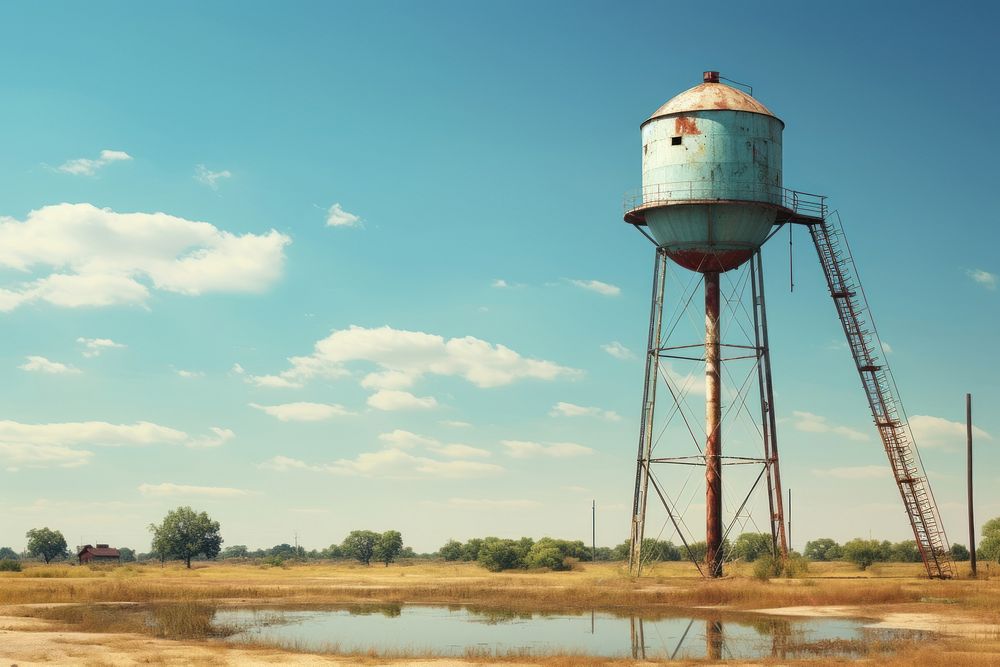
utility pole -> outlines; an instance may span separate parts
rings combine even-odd
[[[294,533],[295,549],[295,555],[297,559],[299,556],[298,537],[299,535],[297,529]]]
[[[977,567],[975,535],[973,491],[973,437],[972,414],[972,394],[966,393],[967,439],[967,476],[968,498],[969,544],[970,561],[972,576],[977,576]]]
[[[596,500],[592,500],[592,562],[596,562]]]
[[[788,528],[788,550],[791,551],[792,549],[792,491],[790,487],[788,490],[788,522],[787,520]]]

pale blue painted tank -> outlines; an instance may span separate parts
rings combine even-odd
[[[649,233],[674,261],[689,269],[701,272],[729,271],[749,259],[764,241],[783,208],[782,169],[782,121],[749,94],[719,82],[718,72],[704,72],[704,83],[684,92],[662,105],[641,127],[643,149],[641,194],[628,209],[625,219],[632,224],[648,226]]]

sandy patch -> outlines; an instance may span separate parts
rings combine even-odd
[[[840,617],[863,618],[878,618],[863,627],[875,629],[897,629],[930,632],[954,636],[996,639],[1000,636],[1000,625],[984,623],[968,617],[912,612],[874,612],[861,607],[845,606],[799,606],[752,610],[755,613],[786,616],[823,618]]]

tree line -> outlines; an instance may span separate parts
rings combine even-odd
[[[167,513],[160,523],[148,526],[152,536],[150,552],[136,554],[131,548],[119,547],[122,562],[141,560],[182,560],[190,568],[192,560],[243,559],[278,565],[290,560],[353,560],[366,565],[376,562],[386,566],[401,558],[418,558],[477,563],[490,571],[544,568],[564,571],[579,561],[623,561],[629,558],[629,542],[594,549],[580,540],[567,540],[549,537],[512,539],[495,537],[472,538],[464,542],[451,539],[434,553],[419,554],[405,546],[400,532],[391,530],[380,533],[367,530],[353,530],[340,544],[334,543],[321,550],[308,550],[285,543],[266,549],[250,550],[245,544],[223,548],[219,522],[188,507],[179,507]],[[878,562],[921,562],[920,554],[915,541],[892,542],[858,538],[840,544],[828,537],[806,542],[802,555],[810,561],[848,561],[864,569]],[[47,563],[70,557],[66,540],[60,531],[42,527],[26,532],[27,546],[22,555],[9,547],[0,547],[0,571],[19,569],[22,557],[34,557]],[[725,540],[722,547],[725,560],[751,562],[773,557],[769,533],[744,532],[731,541]],[[704,560],[707,548],[704,541],[678,545],[669,541],[645,538],[642,551],[644,561]],[[984,523],[977,555],[982,562],[1000,562],[1000,516]],[[969,550],[961,544],[952,544],[951,553],[955,561],[969,560]]]

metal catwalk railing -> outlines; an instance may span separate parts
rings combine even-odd
[[[928,575],[933,578],[951,578],[953,574],[951,554],[935,500],[911,433],[906,416],[898,397],[898,391],[887,363],[884,359],[884,352],[839,217],[827,215],[822,221],[809,225],[822,267],[862,383],[878,431],[886,452]]]

